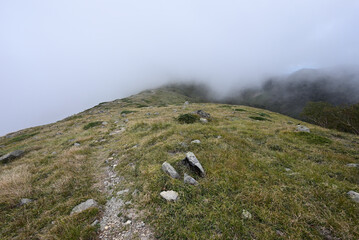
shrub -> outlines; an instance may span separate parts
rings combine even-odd
[[[89,123],[82,128],[85,130],[92,128],[96,126],[98,126],[102,124],[102,121],[95,121],[97,122],[93,122]]]
[[[264,121],[269,121],[271,120],[262,117],[256,116],[250,116],[248,117],[255,120]]]
[[[238,108],[240,109],[235,109],[235,111],[247,111],[244,109],[242,109]]]
[[[127,114],[135,112],[136,111],[124,110],[120,113],[123,114]]]
[[[199,116],[194,114],[189,113],[187,114],[181,114],[177,119],[179,122],[183,124],[184,123],[189,124],[193,123],[197,121],[199,121]]]

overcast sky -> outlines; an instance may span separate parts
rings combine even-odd
[[[233,86],[243,86],[269,75],[287,73],[305,67],[325,67],[359,63],[359,0],[253,0],[249,1],[173,0],[127,0],[61,0],[57,1],[17,0],[0,0],[0,102],[1,106],[0,125],[0,135],[27,127],[53,122],[91,107],[101,102],[124,97],[146,88],[155,87],[171,79],[199,79],[206,81],[219,90],[224,91]]]

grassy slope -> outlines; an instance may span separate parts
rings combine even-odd
[[[351,239],[359,239],[359,207],[344,194],[350,190],[359,191],[359,170],[346,167],[346,163],[359,162],[359,138],[353,135],[341,133],[309,125],[312,130],[311,134],[294,133],[296,120],[271,112],[253,108],[212,104],[192,104],[186,109],[176,105],[184,102],[187,98],[178,94],[164,91],[151,92],[147,91],[120,101],[101,104],[80,114],[50,125],[24,130],[17,141],[0,138],[1,152],[5,153],[14,149],[24,148],[30,151],[27,155],[9,164],[0,166],[0,176],[16,175],[4,189],[12,189],[11,194],[3,194],[4,183],[0,185],[0,239],[87,239],[94,235],[96,228],[89,225],[100,213],[94,210],[70,217],[69,213],[76,204],[91,197],[103,204],[105,200],[96,187],[101,179],[101,166],[107,157],[114,156],[120,160],[116,170],[126,179],[117,190],[127,188],[140,190],[140,197],[131,200],[140,208],[146,209],[147,219],[152,225],[159,239],[322,239],[325,231],[327,236]],[[201,186],[196,187],[185,185],[179,180],[172,180],[161,171],[161,164],[166,160],[182,173],[184,169],[178,164],[188,150],[194,152],[207,172],[206,178],[197,178]],[[210,113],[215,119],[207,124],[180,124],[174,119],[180,114],[201,109]],[[178,191],[181,199],[175,203],[168,203],[159,197],[159,192],[166,189]],[[15,205],[22,196],[37,200],[33,203],[21,208]],[[93,127],[87,130],[82,129],[87,123],[106,120],[109,125]],[[122,126],[126,126],[126,132],[110,136],[110,132]],[[244,209],[252,213],[252,219],[242,219],[241,214]],[[21,182],[21,175],[31,179],[19,188],[16,181]],[[123,110],[136,111],[124,117],[120,117]],[[260,121],[249,117],[263,117],[271,121]],[[196,145],[189,142],[197,138],[203,143]],[[81,142],[81,147],[72,147],[73,142]],[[130,121],[126,124],[122,121],[126,118]],[[246,111],[233,111],[239,108]]]

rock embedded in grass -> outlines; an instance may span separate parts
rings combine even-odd
[[[198,185],[200,184],[193,178],[189,175],[185,173],[184,174],[184,183],[185,183],[197,186]]]
[[[180,178],[179,174],[177,172],[168,162],[164,162],[162,165],[162,170],[166,173],[173,178],[178,179]]]
[[[243,208],[242,214],[242,218],[245,219],[251,219],[252,218],[252,214],[246,210],[244,209]]]
[[[70,214],[70,215],[81,212],[93,207],[97,207],[98,205],[96,201],[92,199],[88,199],[87,201],[81,203],[73,208]]]
[[[305,132],[310,133],[310,129],[308,127],[298,124],[296,130],[298,132]]]
[[[32,202],[34,200],[26,198],[22,198],[20,201],[20,206],[28,204]]]
[[[200,144],[202,142],[199,140],[195,140],[191,141],[191,144]]]
[[[162,191],[160,194],[160,196],[167,200],[168,201],[177,201],[178,197],[178,193],[172,190],[168,191]]]
[[[346,165],[348,167],[353,167],[356,168],[354,167],[359,168],[359,164],[354,163],[351,163]]]
[[[5,156],[0,157],[0,163],[6,163],[17,158],[21,157],[25,152],[21,150],[16,150],[14,151],[9,153],[4,155]]]
[[[359,203],[359,193],[358,193],[354,191],[349,191],[347,194],[352,200],[358,203]]]
[[[208,120],[205,118],[200,118],[200,122],[204,123],[208,123]]]
[[[186,154],[186,158],[183,161],[185,165],[189,165],[192,170],[196,172],[196,173],[202,177],[205,177],[205,172],[201,164],[196,157],[193,152],[189,152]]]

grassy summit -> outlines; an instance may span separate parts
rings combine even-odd
[[[259,109],[242,106],[204,103],[192,103],[183,110],[184,101],[197,101],[172,90],[156,90],[143,92],[125,99],[100,104],[93,108],[53,124],[23,130],[12,136],[0,138],[0,156],[19,148],[27,151],[24,156],[0,167],[0,239],[95,239],[100,226],[90,224],[96,219],[101,219],[102,209],[93,208],[70,216],[72,208],[91,197],[103,206],[110,197],[101,193],[105,161],[111,157],[118,161],[115,171],[124,178],[114,189],[114,196],[120,189],[139,190],[139,196],[128,194],[125,199],[142,212],[142,220],[151,226],[157,238],[164,239],[359,239],[359,204],[351,200],[346,194],[350,189],[359,193],[359,169],[346,167],[346,163],[359,163],[359,137],[307,124],[312,133],[294,133],[296,120],[282,115]],[[167,161],[183,176],[184,170],[180,162],[190,150],[195,154],[206,172],[206,177],[200,178],[191,172],[187,172],[199,182],[199,186],[185,185],[182,179],[172,179],[161,170],[162,163]],[[213,120],[206,123],[198,121],[188,124],[181,124],[177,119],[181,115],[202,109],[211,114]],[[167,202],[158,194],[165,189],[179,192],[179,201]],[[18,204],[21,198],[29,198],[34,201],[22,206]],[[190,143],[198,138],[200,144]],[[120,127],[126,130],[115,133]]]

